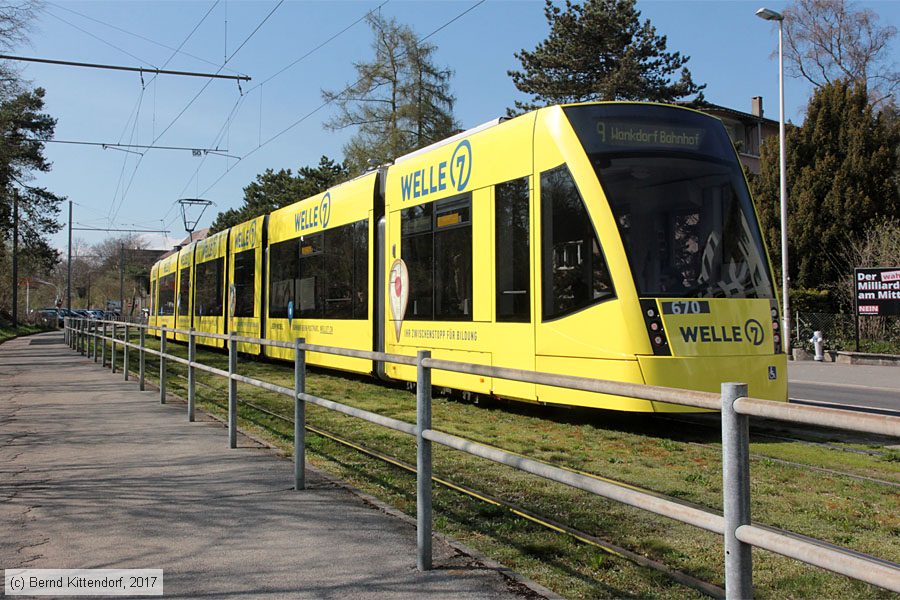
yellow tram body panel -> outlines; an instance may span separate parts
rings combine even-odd
[[[516,323],[496,323],[494,316],[494,258],[493,254],[495,185],[505,182],[523,181],[530,194],[533,158],[531,151],[535,112],[457,138],[429,150],[416,152],[389,167],[385,184],[386,235],[384,272],[389,274],[395,259],[410,260],[403,249],[405,242],[403,215],[417,207],[432,211],[430,228],[435,239],[456,227],[459,231],[470,230],[471,247],[471,302],[450,320],[437,315],[432,319],[414,318],[419,300],[411,295],[404,319],[400,320],[392,313],[388,283],[382,291],[385,352],[413,357],[420,348],[430,348],[433,358],[530,370],[534,368],[534,333],[531,325]],[[534,385],[436,370],[432,374],[433,385],[486,394],[497,393],[534,401]],[[384,372],[391,378],[415,382],[416,374],[413,367],[389,363]],[[528,278],[533,281],[534,273],[530,268]]]
[[[175,327],[180,330],[189,330],[193,324],[192,316],[193,308],[194,253],[197,242],[193,242],[181,249],[178,253],[178,261]],[[188,334],[176,333],[174,338],[178,341],[188,342]]]
[[[267,339],[293,343],[298,337],[310,344],[371,351],[373,347],[372,273],[374,266],[374,202],[378,174],[373,172],[332,188],[322,193],[277,210],[269,216],[266,270],[268,282],[265,327]],[[308,364],[368,374],[372,372],[372,361],[321,353],[309,353],[306,360]],[[288,348],[266,347],[266,356],[293,361],[294,351]]]
[[[174,253],[159,262],[157,296],[158,294],[157,319],[157,325],[171,329],[175,327],[175,308],[177,296],[177,278],[178,254]],[[174,339],[174,334],[166,333],[167,339]]]
[[[152,265],[150,272],[150,302],[149,311],[147,319],[147,324],[152,327],[157,326],[157,314],[156,316],[158,302],[157,291],[159,267],[159,263],[157,262]],[[155,332],[150,331],[150,335],[155,335]]]
[[[226,334],[226,296],[228,272],[227,267],[229,230],[224,230],[195,243],[194,256],[194,291],[192,302],[193,326],[198,333]],[[198,335],[196,343],[216,347],[226,347],[226,342],[221,339]]]
[[[228,269],[228,303],[227,312],[229,319],[228,331],[240,337],[262,338],[264,334],[262,325],[263,319],[263,300],[265,239],[264,232],[267,216],[261,216],[231,228],[229,246]],[[238,351],[244,353],[259,354],[261,350],[260,345],[243,342],[238,342]]]

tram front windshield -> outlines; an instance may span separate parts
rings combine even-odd
[[[639,294],[643,297],[718,298],[773,298],[773,291],[759,230],[741,167],[723,126],[711,117],[683,109],[640,104],[612,105],[568,106],[565,111],[593,165],[617,223]]]

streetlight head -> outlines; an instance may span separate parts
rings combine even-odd
[[[783,21],[784,18],[782,14],[767,8],[761,8],[756,11],[755,15],[765,20],[774,21]]]

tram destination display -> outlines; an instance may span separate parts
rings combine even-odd
[[[900,316],[900,267],[880,267],[878,268],[856,268],[854,276],[855,301],[858,316]]]

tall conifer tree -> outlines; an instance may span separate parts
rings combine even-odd
[[[705,86],[695,84],[686,65],[690,57],[667,51],[667,37],[658,35],[649,20],[640,21],[640,13],[635,6],[635,0],[585,0],[582,4],[566,0],[564,8],[546,0],[545,13],[550,29],[549,36],[532,51],[522,50],[515,54],[522,64],[522,70],[508,72],[518,90],[530,96],[529,102],[515,102],[517,111],[526,111],[549,104],[601,100],[640,100],[668,102],[700,93]]]
[[[840,264],[841,249],[847,242],[862,237],[867,228],[880,221],[900,217],[900,197],[894,181],[900,135],[887,114],[874,112],[864,84],[839,80],[819,87],[811,98],[803,126],[789,128],[786,138],[788,186],[788,228],[791,287],[818,288],[832,287],[847,276],[852,265]],[[754,192],[762,227],[775,265],[780,265],[779,160],[777,135],[766,140],[761,151],[762,173],[754,181]]]

